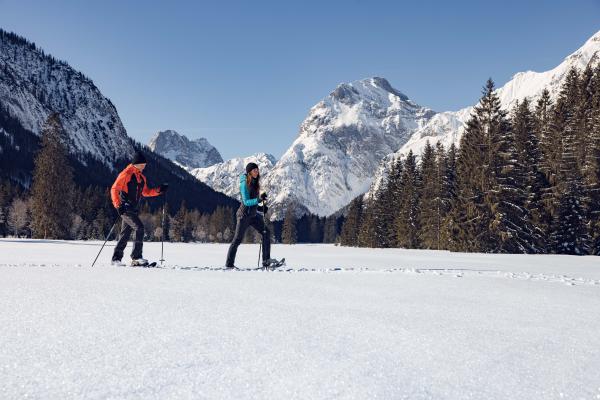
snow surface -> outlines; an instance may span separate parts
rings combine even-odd
[[[102,243],[0,239],[0,398],[179,399],[600,399],[600,265],[596,257],[467,254],[432,251],[342,248],[329,245],[274,245],[273,256],[287,256],[290,272],[228,272],[202,269],[222,265],[228,246],[208,244],[165,244],[167,269],[119,268],[107,265],[114,242],[109,243],[95,268],[88,267]],[[258,246],[242,245],[238,254],[238,266],[255,266]],[[145,244],[145,255],[152,260],[160,257],[160,243]]]

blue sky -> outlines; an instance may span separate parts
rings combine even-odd
[[[298,128],[310,108],[340,83],[372,76],[382,76],[416,102],[438,111],[455,110],[475,102],[486,79],[491,76],[500,86],[516,72],[527,70],[543,71],[552,68],[600,29],[600,0],[550,1],[410,1],[349,0],[345,1],[137,1],[52,1],[0,0],[0,27],[20,34],[92,78],[101,91],[114,102],[129,135],[145,143],[157,130],[174,129],[192,138],[205,137],[227,158],[264,151],[280,157],[297,135]]]

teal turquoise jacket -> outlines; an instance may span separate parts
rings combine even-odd
[[[248,188],[246,184],[246,174],[241,174],[240,177],[240,191],[242,200],[242,204],[247,207],[257,206],[258,204],[258,198],[250,198],[250,194],[248,190]]]

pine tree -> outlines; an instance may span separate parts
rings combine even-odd
[[[226,232],[228,229],[231,233],[233,231],[230,220],[230,209],[220,206],[218,206],[209,217],[209,235],[213,237],[213,240],[220,242],[226,242],[230,241],[226,238]],[[191,230],[193,230],[193,226],[190,225]]]
[[[170,237],[173,241],[180,242],[186,242],[186,218],[188,211],[187,212],[185,201],[183,201],[180,206],[178,211],[174,217],[171,222],[170,231]],[[212,229],[212,223],[211,226]]]
[[[73,172],[67,158],[67,151],[63,143],[65,137],[58,113],[54,113],[49,116],[42,129],[41,148],[35,159],[35,165],[31,192],[32,206],[32,226],[35,237],[45,238],[68,239],[70,234],[71,214],[74,198]]]
[[[496,248],[489,249],[495,252],[516,253],[532,253],[537,250],[535,243],[539,240],[535,232],[526,205],[528,197],[528,163],[527,158],[529,132],[532,128],[532,122],[528,117],[528,102],[524,102],[522,107],[517,103],[513,120],[519,124],[511,130],[508,121],[500,121],[497,142],[499,143],[497,155],[499,170],[496,174],[496,180],[489,195],[485,197],[489,200],[494,219],[490,225],[497,242]]]
[[[420,247],[420,199],[419,193],[420,191],[420,178],[415,157],[411,149],[404,162],[404,167],[402,172],[400,198],[399,206],[400,210],[395,222],[397,242],[398,247],[415,249]]]
[[[401,158],[394,160],[391,167],[386,180],[382,182],[375,195],[374,214],[374,228],[377,247],[397,247],[397,234],[395,222],[401,210],[400,204],[402,192],[402,182],[403,162]]]
[[[363,202],[363,211],[359,230],[357,239],[358,241],[358,246],[363,247],[378,247],[375,234],[374,223],[375,216],[374,215],[374,209],[375,201],[371,195],[366,202]]]
[[[442,220],[445,215],[444,171],[445,163],[445,156],[443,147],[435,149],[427,140],[421,159],[421,174],[422,178],[421,203],[420,223],[421,227],[421,233],[420,238],[423,248],[430,249],[441,249],[441,240]]]
[[[444,164],[442,169],[444,172],[443,178],[444,185],[442,189],[445,199],[443,203],[444,207],[444,216],[441,222],[441,248],[446,249],[452,249],[458,247],[454,241],[453,230],[453,216],[452,211],[458,202],[457,197],[456,176],[457,154],[457,148],[453,142],[447,152],[443,155],[439,154],[440,150],[438,147],[438,160],[442,160]],[[441,151],[444,151],[442,146]]]
[[[573,68],[568,73],[552,113],[550,129],[553,135],[561,140],[556,139],[558,158],[552,162],[553,168],[551,180],[552,196],[550,210],[553,216],[553,221],[550,234],[552,250],[557,253],[576,254],[585,254],[589,249],[590,240],[588,235],[585,217],[585,206],[588,202],[584,186],[582,170],[583,169],[581,152],[583,136],[588,136],[581,132],[582,107],[581,84],[578,72]]]
[[[358,246],[358,234],[362,217],[363,205],[362,196],[359,196],[350,203],[347,216],[342,227],[340,237],[340,241],[343,246]]]
[[[587,201],[585,205],[588,224],[588,229],[590,237],[591,254],[600,255],[600,64],[598,64],[594,72],[594,74],[589,86],[591,94],[591,100],[589,106],[590,110],[589,135],[589,146],[583,173],[584,177],[584,182]]]
[[[569,135],[564,138],[563,153],[561,167],[561,182],[559,188],[561,194],[556,219],[555,217],[551,238],[554,251],[560,254],[568,254],[583,255],[589,253],[589,244],[590,240],[585,223],[585,214],[582,202],[584,195],[582,187],[582,180],[577,169],[577,161],[575,139],[574,135]]]
[[[319,217],[315,215],[311,215],[310,221],[309,240],[310,243],[317,243],[322,242],[323,223]]]
[[[560,137],[555,137],[551,128],[552,107],[553,107],[549,91],[544,88],[536,105],[534,116],[534,129],[538,140],[541,153],[541,160],[540,169],[546,176],[550,184],[550,179],[554,171],[558,171],[558,167],[554,167],[554,160],[558,166],[559,153],[560,147],[556,148],[560,141]]]
[[[551,240],[554,252],[564,254],[588,254],[590,239],[587,231],[584,207],[586,200],[583,185],[583,179],[580,168],[579,143],[581,134],[578,130],[579,123],[576,119],[578,115],[576,100],[579,96],[579,85],[577,71],[571,70],[567,76],[558,99],[555,115],[556,121],[561,123],[554,125],[562,128],[561,134],[562,138],[560,168],[558,172],[556,189],[555,193],[558,199],[558,206],[552,227]]]
[[[483,95],[467,123],[465,131],[461,139],[456,164],[456,183],[457,197],[453,204],[450,219],[448,223],[448,235],[451,239],[450,248],[455,251],[482,251],[486,252],[497,247],[497,242],[492,234],[490,224],[494,220],[489,197],[496,184],[499,168],[497,156],[499,149],[499,142],[498,137],[505,128],[505,114],[501,111],[498,98],[494,92],[494,85],[490,78],[483,90]]]
[[[576,152],[580,171],[583,171],[590,148],[590,143],[593,119],[593,111],[592,107],[593,97],[593,88],[594,72],[589,64],[579,76],[578,83],[578,89],[576,93],[574,115],[571,122],[576,140]]]
[[[516,150],[516,164],[521,167],[517,172],[523,175],[517,177],[519,186],[524,192],[524,205],[528,220],[531,221],[532,235],[529,241],[535,248],[537,252],[544,252],[547,246],[547,235],[551,221],[551,216],[544,203],[545,195],[550,189],[549,183],[542,169],[543,159],[538,133],[536,131],[536,117],[530,110],[529,100],[525,100],[516,106],[512,121]]]
[[[334,243],[338,237],[337,224],[337,218],[334,216],[326,217],[324,224],[323,243]]]
[[[287,208],[285,213],[283,226],[282,231],[282,242],[286,244],[297,244],[296,216],[295,211],[295,203],[290,203]]]
[[[373,247],[385,248],[390,247],[395,243],[395,238],[389,233],[393,231],[393,223],[395,216],[395,208],[393,204],[390,200],[390,191],[388,190],[389,182],[389,176],[383,179],[372,198],[369,206],[371,215],[367,217],[370,221],[372,231],[371,234]]]

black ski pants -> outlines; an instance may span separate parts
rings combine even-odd
[[[262,234],[262,256],[263,260],[268,260],[270,257],[270,231],[265,226],[261,216],[255,214],[252,216],[238,216],[235,233],[227,255],[226,266],[230,267],[234,266],[235,259],[238,247],[241,242],[248,227],[251,226]]]

